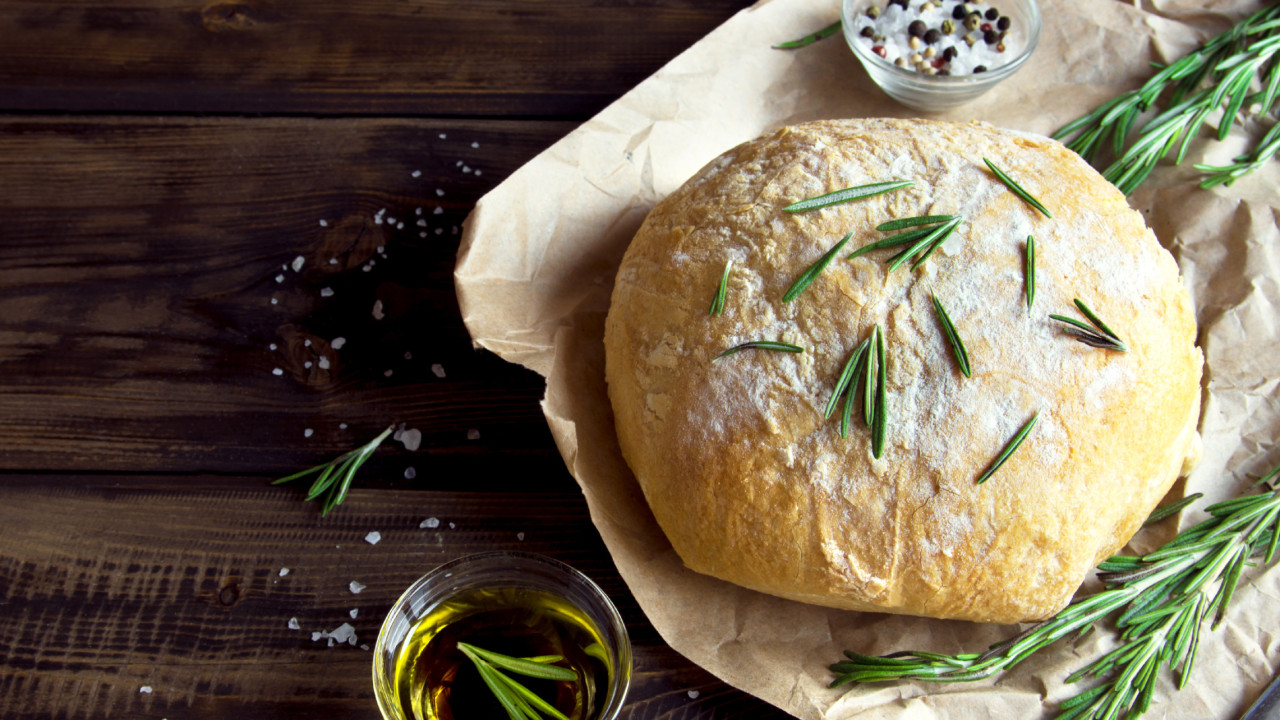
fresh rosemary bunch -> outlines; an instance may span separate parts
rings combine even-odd
[[[567,716],[542,698],[503,672],[503,670],[530,677],[558,681],[577,682],[578,674],[572,669],[552,664],[564,660],[563,656],[553,655],[524,658],[516,658],[482,649],[467,643],[459,642],[456,647],[474,664],[482,679],[512,720],[540,720],[544,715],[561,720],[568,720]]]
[[[394,426],[390,426],[368,443],[356,449],[349,451],[326,463],[274,480],[271,484],[278,485],[318,473],[303,501],[310,501],[328,493],[322,504],[321,515],[325,516],[334,508],[345,500],[356,473],[365,462],[380,445],[394,430]]]
[[[1187,684],[1194,662],[1202,625],[1212,615],[1214,629],[1222,621],[1244,568],[1260,557],[1264,566],[1273,563],[1280,545],[1280,493],[1275,486],[1280,474],[1279,466],[1262,479],[1263,491],[1208,506],[1208,519],[1184,531],[1160,549],[1140,557],[1114,556],[1099,566],[1099,577],[1106,589],[1075,601],[1054,616],[983,652],[951,655],[912,651],[874,657],[846,651],[847,660],[832,665],[833,686],[909,678],[938,682],[963,682],[987,678],[1008,669],[1059,640],[1088,630],[1094,623],[1115,614],[1120,646],[1071,675],[1066,682],[1100,678],[1099,684],[1061,703],[1059,719],[1134,717],[1148,709],[1162,665],[1173,672],[1179,689]]]
[[[1102,174],[1128,195],[1148,176],[1158,162],[1176,148],[1176,163],[1182,163],[1190,142],[1211,113],[1221,107],[1224,115],[1218,122],[1218,140],[1225,138],[1232,124],[1256,104],[1260,115],[1271,113],[1280,91],[1280,5],[1270,5],[1156,73],[1141,88],[1115,97],[1092,112],[1064,126],[1053,137],[1060,139],[1073,138],[1067,145],[1092,163],[1100,150],[1109,143],[1116,158]],[[1240,156],[1233,165],[1221,167],[1197,165],[1197,169],[1210,174],[1201,184],[1205,187],[1232,182],[1271,158],[1280,146],[1280,132],[1273,129],[1250,152]],[[1125,147],[1134,123],[1168,91],[1168,109],[1145,122],[1132,143]],[[1260,78],[1262,91],[1252,92],[1254,78]]]

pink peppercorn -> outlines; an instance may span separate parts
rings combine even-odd
[[[872,51],[880,57],[885,58],[887,54],[884,46],[880,45],[876,45],[872,47]]]

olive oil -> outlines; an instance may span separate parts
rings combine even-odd
[[[556,664],[576,671],[577,681],[557,681],[517,676],[512,677],[573,720],[590,720],[597,717],[606,700],[612,672],[599,630],[585,613],[561,597],[532,589],[513,587],[474,590],[458,594],[430,610],[412,629],[396,655],[393,671],[396,700],[405,717],[417,720],[483,720],[508,717],[472,663],[456,646],[460,641],[511,657],[564,656]]]

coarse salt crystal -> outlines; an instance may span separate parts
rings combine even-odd
[[[417,178],[421,177],[422,173],[420,170],[415,170],[411,173],[411,177],[416,178]]]
[[[278,303],[278,299],[274,297],[273,296],[270,300],[270,304],[273,305],[277,305]]]
[[[690,690],[686,693],[690,699],[697,699],[700,695],[700,691],[696,690]]]
[[[439,133],[438,137],[443,140],[444,139],[447,137],[445,133]]]
[[[434,232],[437,235],[442,235],[444,229],[440,228],[436,228]]]
[[[276,376],[281,376],[283,375],[283,371],[281,368],[277,367],[272,369],[272,374]]]
[[[296,617],[292,617],[288,622],[287,627],[292,630],[300,630],[300,623]]]
[[[335,265],[339,264],[339,262],[337,258],[332,258],[328,261],[330,265]]]
[[[364,537],[365,541],[372,545],[376,545],[381,540],[381,536],[380,532],[376,531],[371,531]]]
[[[477,177],[482,175],[482,171],[478,169],[477,168],[474,172],[474,173]]]
[[[290,569],[286,567],[279,568],[278,575],[280,577],[284,577],[290,573]]]
[[[468,166],[464,165],[462,168],[462,172],[465,173],[471,173],[472,169]]]
[[[284,274],[280,274],[275,277],[275,281],[278,283],[283,283],[285,278]]]
[[[334,294],[334,290],[330,287],[325,287],[320,290],[320,297],[332,297]]]
[[[348,429],[348,424],[344,422],[339,424],[339,429],[344,430]]]
[[[278,345],[275,343],[270,343],[269,346],[270,351],[274,351],[278,349]]]
[[[350,617],[353,619],[357,618],[358,614],[358,608],[352,608],[349,612]]]
[[[328,226],[328,222],[324,219],[320,219],[319,222],[319,226],[322,227],[326,227]]]
[[[444,210],[442,206],[436,206],[432,213],[435,215],[440,215],[444,213]]]
[[[518,532],[516,536],[519,541],[524,541],[525,539],[525,533],[523,532]]]
[[[320,356],[318,362],[318,367],[323,370],[328,370],[331,366],[330,362],[327,356]]]
[[[332,348],[336,350],[342,348],[345,344],[347,340],[343,337],[337,337],[332,340],[330,344]]]
[[[310,428],[306,428],[305,430],[304,428],[304,437],[309,438],[314,434],[314,430]]]
[[[144,685],[139,688],[139,693],[144,694],[152,694],[153,688],[149,686]]]
[[[427,221],[424,219],[419,219],[416,224],[419,227],[427,227]]]
[[[405,469],[404,474],[405,479],[411,480],[416,478],[416,469],[412,466],[410,466]]]
[[[442,189],[436,189],[436,194],[438,197],[442,197],[445,195],[445,191]]]
[[[431,517],[424,520],[420,523],[420,528],[433,529],[439,527],[440,523],[439,519],[435,517]]]
[[[324,636],[324,633],[317,631],[313,631],[311,637],[312,642],[316,642]]]
[[[367,586],[358,582],[353,580],[349,584],[349,589],[352,594],[358,594],[366,588]]]
[[[442,365],[438,363],[431,365],[431,370],[434,375],[439,378],[444,378],[446,375],[445,371]]]
[[[422,435],[421,431],[416,429],[408,429],[406,430],[402,428],[396,431],[393,435],[393,439],[402,443],[407,450],[416,451],[420,446]]]
[[[480,439],[480,430],[472,428],[467,431],[467,440],[476,440]]]
[[[299,255],[292,261],[291,265],[292,269],[296,272],[300,271],[305,264],[305,260],[303,256]]]
[[[384,377],[390,377],[394,374],[392,369],[388,369],[384,371]]]
[[[377,320],[381,320],[385,318],[385,315],[383,309],[383,304],[381,300],[376,300],[372,309],[372,315]]]
[[[478,142],[473,141],[470,146],[474,149],[478,149],[480,146]]]
[[[310,361],[305,361],[304,364],[304,368],[306,369],[310,369],[313,365],[314,364]]]

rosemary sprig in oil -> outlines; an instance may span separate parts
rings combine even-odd
[[[951,346],[953,354],[962,373],[966,377],[971,377],[971,368],[968,354],[962,339],[941,302],[936,295],[931,295],[932,302],[941,324],[945,335]]]
[[[982,484],[992,477],[1013,454],[1019,448],[1038,421],[1039,412],[1036,412],[1018,431],[1005,446],[997,457],[977,479],[975,484]]]
[[[1048,317],[1065,324],[1063,330],[1081,342],[1094,347],[1122,352],[1127,352],[1127,347],[1117,334],[1096,315],[1084,302],[1077,298],[1073,301],[1077,307],[1092,325],[1067,316],[1052,314]]]
[[[783,303],[789,303],[800,295],[831,262],[836,255],[842,250],[852,237],[852,232],[847,234],[803,273],[796,280],[783,297]]]
[[[889,192],[914,185],[913,181],[905,180],[893,180],[856,186],[839,190],[819,196],[805,199],[791,204],[783,208],[784,211],[794,213],[823,208]]]
[[[1280,547],[1280,492],[1272,485],[1280,471],[1278,467],[1264,479],[1264,491],[1208,506],[1209,519],[1185,530],[1160,549],[1140,557],[1114,556],[1098,567],[1104,591],[1074,601],[1058,614],[983,652],[952,655],[910,651],[875,657],[846,651],[847,660],[831,665],[835,685],[911,678],[937,682],[976,681],[999,674],[1062,639],[1079,634],[1115,612],[1120,646],[1069,676],[1069,683],[1096,678],[1100,683],[1061,704],[1062,718],[1133,718],[1147,710],[1164,667],[1174,674],[1178,689],[1188,684],[1204,622],[1212,616],[1214,629],[1222,622],[1245,565],[1272,565]]]
[[[708,314],[714,316],[718,316],[723,314],[727,296],[728,282],[732,266],[732,259],[726,262],[715,296],[714,296]]]
[[[725,350],[715,357],[713,360],[737,353],[743,350],[752,349],[759,349],[792,353],[803,353],[803,348],[800,346],[784,342],[765,340],[756,340],[742,343]]]
[[[986,165],[996,177],[1012,191],[1012,192],[1046,217],[1051,218],[1053,217],[1047,208],[1027,191],[1022,186],[1006,173],[984,156],[983,160]]]
[[[545,700],[503,672],[509,672],[539,679],[568,682],[577,682],[578,678],[576,671],[552,663],[562,661],[564,656],[553,655],[530,658],[516,658],[485,650],[464,642],[458,642],[457,647],[473,663],[484,682],[507,713],[511,720],[538,720],[544,715],[560,720],[569,720],[567,716]]]
[[[321,507],[321,515],[324,516],[344,501],[357,472],[378,447],[394,431],[394,426],[390,426],[379,435],[362,447],[349,451],[326,463],[275,480],[270,484],[277,485],[282,484],[318,473],[303,501],[310,501],[325,494]]]

